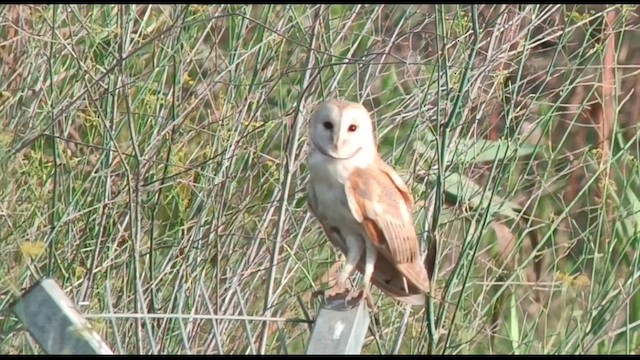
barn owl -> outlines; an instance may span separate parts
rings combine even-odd
[[[418,241],[413,224],[412,215],[413,198],[403,180],[378,154],[372,121],[367,110],[360,104],[334,100],[320,103],[310,119],[308,128],[309,150],[307,162],[310,175],[307,189],[309,210],[319,221],[330,242],[346,255],[346,262],[334,286],[325,294],[328,299],[347,293],[347,281],[356,269],[364,275],[360,291],[352,291],[347,294],[345,301],[365,299],[370,308],[374,309],[370,291],[371,282],[392,297],[409,304],[420,305],[425,303],[430,284],[430,277],[421,259]]]

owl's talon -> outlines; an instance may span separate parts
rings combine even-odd
[[[349,306],[353,306],[357,305],[360,301],[365,300],[369,309],[373,313],[377,313],[377,308],[374,303],[370,290],[366,289],[361,289],[360,291],[350,292],[347,296],[345,300],[345,305]]]
[[[347,293],[349,289],[348,289],[346,285],[337,283],[336,285],[329,289],[324,292],[324,296],[325,300],[332,300],[336,298],[340,298],[348,296]]]

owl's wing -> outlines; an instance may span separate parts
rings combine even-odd
[[[414,201],[411,193],[401,177],[396,173],[394,169],[385,162],[380,157],[376,157],[376,165],[391,178],[394,183],[400,192],[410,212],[411,212],[414,204]],[[430,282],[432,279],[433,273],[435,269],[437,246],[435,239],[433,239],[430,244],[423,264],[426,268],[429,280]]]
[[[371,282],[378,288],[389,296],[405,303],[412,305],[424,305],[426,299],[420,288],[410,284],[406,284],[402,275],[397,268],[384,257],[380,257],[375,264]],[[323,215],[318,211],[317,204],[317,196],[311,183],[307,188],[308,200],[308,207],[311,213],[319,222],[326,236],[332,244],[340,250],[343,254],[347,254],[347,248],[338,227],[330,228]],[[357,271],[364,274],[365,262],[365,256],[361,256],[356,266]]]
[[[375,165],[387,175],[393,182],[397,188],[406,204],[410,212],[413,207],[413,203],[414,204],[412,195],[408,188],[402,179],[391,166],[390,166],[379,157],[377,157]]]
[[[352,172],[345,185],[346,194],[351,211],[355,218],[362,224],[369,241],[373,243],[384,257],[392,263],[407,280],[425,292],[429,291],[430,280],[424,265],[420,260],[419,245],[415,230],[411,213],[411,197],[406,186],[394,171],[378,166],[371,166],[366,168],[359,168]]]

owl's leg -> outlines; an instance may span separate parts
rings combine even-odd
[[[347,249],[346,260],[344,267],[338,276],[336,284],[325,293],[325,297],[330,298],[345,293],[348,287],[348,278],[352,275],[364,249],[364,243],[359,239],[351,235],[346,235],[345,237]]]
[[[348,250],[346,258],[346,262],[344,267],[338,278],[337,284],[340,286],[346,287],[349,278],[353,273],[357,264],[360,259],[363,252],[365,248],[364,243],[358,238],[352,235],[347,235],[345,241],[346,239],[346,245]]]
[[[360,300],[364,299],[372,312],[376,312],[376,308],[374,304],[373,298],[370,291],[371,285],[371,280],[377,256],[377,250],[374,245],[370,242],[366,240],[366,256],[365,265],[361,290],[357,294],[350,294],[348,300],[353,299],[352,298]]]

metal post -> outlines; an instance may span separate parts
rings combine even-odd
[[[351,308],[346,305],[344,299],[336,299],[329,302],[325,301],[320,309],[316,320],[314,324],[307,351],[307,354],[360,354],[368,328],[370,319],[365,301],[361,301],[355,306]]]
[[[12,305],[12,310],[27,328],[30,333],[47,354],[113,354],[109,348],[95,332],[90,329],[90,325],[77,309],[75,305],[65,294],[58,284],[53,279],[44,279],[29,288],[16,303]]]

